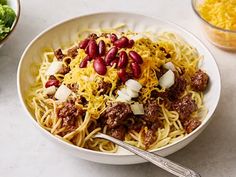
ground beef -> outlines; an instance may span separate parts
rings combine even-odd
[[[78,116],[83,114],[83,110],[79,108],[76,107],[73,101],[67,101],[69,102],[65,102],[62,106],[62,107],[57,109],[57,116],[58,118],[62,118],[62,126],[65,127],[74,127],[76,124],[78,117]]]
[[[176,101],[172,103],[172,106],[171,104],[173,110],[177,111],[180,117],[180,119],[184,120],[189,118],[189,117],[193,112],[197,110],[197,105],[193,99],[192,99],[190,94],[183,97],[183,98]]]
[[[78,84],[74,83],[70,83],[72,84],[68,84],[67,87],[71,90],[76,93],[78,89],[79,85],[78,87]]]
[[[109,92],[112,86],[112,84],[108,82],[102,81],[100,83],[99,81],[98,88],[98,92],[99,90],[101,95],[105,94]]]
[[[93,33],[91,33],[88,38],[96,40],[97,38],[98,40],[98,38],[97,34]]]
[[[176,100],[182,95],[186,88],[187,84],[187,82],[184,77],[175,77],[175,81],[174,85],[167,90],[167,96],[170,101],[172,101]]]
[[[133,131],[139,132],[141,129],[143,125],[144,124],[140,121],[137,121],[132,124],[128,126],[129,130],[130,131],[135,130]]]
[[[64,75],[70,72],[70,68],[67,66],[63,66],[58,72],[58,74],[60,74]]]
[[[85,97],[81,96],[78,96],[76,100],[77,102],[78,103],[83,105],[84,107],[88,102]]]
[[[113,129],[112,129],[110,133],[112,137],[113,137],[120,140],[124,140],[126,132],[126,130],[125,126],[121,126],[123,125],[117,127]]]
[[[209,76],[206,73],[199,69],[191,78],[191,86],[195,91],[199,91],[200,92],[205,91],[208,85],[209,80]]]
[[[146,148],[147,148],[156,141],[157,138],[156,133],[159,127],[163,127],[163,126],[160,120],[157,120],[157,121],[153,123],[147,122],[148,130],[146,134],[145,132],[144,139],[144,144]]]
[[[58,61],[62,61],[65,56],[62,52],[62,50],[60,49],[58,49],[54,51],[54,54]]]
[[[144,106],[144,114],[143,119],[149,122],[154,122],[158,120],[160,114],[159,112],[160,108],[155,99],[149,99],[148,101],[147,99],[147,103]]]
[[[147,125],[148,129],[152,130],[156,132],[160,126],[161,129],[163,126],[160,120],[158,119],[157,121],[153,123],[149,122],[147,122]]]
[[[156,72],[155,70],[156,76],[158,79],[168,71],[168,70],[163,67],[160,67],[158,71],[157,69]]]
[[[149,130],[148,130],[146,134],[145,132],[144,139],[144,144],[146,148],[147,148],[156,141],[157,137],[155,133],[157,131]]]
[[[159,92],[156,90],[152,90],[151,93],[151,98],[159,98],[157,97],[166,98],[167,96],[167,92]]]
[[[116,127],[120,125],[128,118],[133,114],[129,104],[121,102],[114,102],[116,103],[111,103],[111,105],[109,105],[103,113],[102,116],[103,117],[106,119],[106,123],[108,126],[108,128],[112,128]]]
[[[184,122],[183,124],[185,129],[187,133],[190,133],[198,127],[201,123],[202,122],[196,119],[192,119],[194,118],[190,119],[189,119],[185,121]]]
[[[71,58],[75,58],[78,54],[78,46],[74,46],[76,47],[73,47],[69,49],[68,48],[67,55],[70,56]]]

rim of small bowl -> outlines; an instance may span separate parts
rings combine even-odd
[[[5,38],[0,41],[0,45],[1,45],[5,42],[6,42],[10,35],[12,34],[16,27],[18,23],[20,17],[21,7],[20,0],[16,0],[17,5],[16,16],[15,20],[14,21],[12,27],[11,25],[11,30],[10,31]]]
[[[183,31],[199,42],[202,47],[206,49],[209,54],[213,59],[213,64],[214,62],[216,66],[218,71],[219,77],[218,76],[219,82],[219,93],[216,98],[217,99],[215,103],[213,111],[209,116],[209,118],[192,132],[181,139],[157,149],[150,150],[149,152],[152,152],[157,153],[162,150],[170,148],[185,141],[191,136],[193,136],[205,126],[212,118],[215,112],[219,102],[221,93],[221,78],[219,68],[217,63],[216,62],[214,57],[210,51],[200,39],[190,32],[184,28],[183,28],[175,23],[168,20],[163,20],[154,16],[150,15],[146,15],[137,13],[132,13],[124,11],[104,11],[102,12],[86,13],[57,23],[45,29],[32,40],[25,49],[22,55],[18,65],[17,74],[17,86],[18,98],[19,98],[24,110],[37,128],[38,128],[44,133],[51,138],[59,143],[74,149],[75,150],[79,150],[90,153],[99,155],[110,156],[124,156],[128,157],[135,156],[135,154],[121,154],[106,152],[96,151],[84,148],[68,143],[57,137],[52,134],[39,125],[32,114],[30,112],[24,100],[21,89],[20,84],[21,86],[20,80],[21,70],[21,66],[26,54],[28,50],[34,42],[38,40],[42,35],[51,30],[67,22],[75,20],[75,19],[93,15],[116,13],[119,14],[136,15],[155,19],[163,22],[173,26],[173,27]]]
[[[236,30],[230,30],[221,28],[214,25],[207,21],[202,17],[197,9],[196,5],[196,1],[198,0],[191,0],[191,2],[192,8],[195,13],[199,18],[199,19],[211,27],[224,32],[232,33],[236,34]]]

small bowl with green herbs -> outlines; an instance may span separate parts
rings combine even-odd
[[[6,42],[10,35],[14,30],[18,21],[20,14],[20,0],[0,0],[0,47]]]

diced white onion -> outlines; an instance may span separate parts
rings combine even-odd
[[[119,96],[119,98],[123,100],[130,101],[131,99],[131,98],[127,93],[126,95],[127,91],[125,94],[124,89],[123,91],[119,90],[117,92]]]
[[[138,81],[131,79],[130,79],[126,81],[125,84],[128,88],[137,92],[139,92],[139,91],[142,87],[142,86]]]
[[[173,85],[175,81],[175,77],[173,72],[172,70],[168,70],[159,80],[159,83],[162,88],[169,88]]]
[[[68,97],[72,92],[69,88],[62,84],[57,90],[55,94],[55,98],[61,101],[66,101]]]
[[[162,66],[166,69],[169,69],[173,71],[175,71],[176,70],[174,64],[172,62],[168,62],[166,63]]]
[[[131,98],[135,98],[139,96],[137,91],[131,90],[128,86],[126,90],[127,92],[127,93]]]
[[[44,89],[44,93],[47,95],[53,95],[56,91],[56,87],[55,86],[51,86],[49,87]]]
[[[116,99],[116,101],[125,102],[129,102],[121,96],[118,96]]]
[[[131,105],[131,109],[135,116],[136,115],[143,115],[144,113],[144,111],[143,104],[138,104],[140,103],[136,102],[135,103]]]
[[[47,68],[46,75],[53,75],[57,73],[62,67],[63,63],[58,61],[53,61],[55,62],[52,62],[48,69]]]

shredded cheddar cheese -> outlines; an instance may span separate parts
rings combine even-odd
[[[201,15],[205,20],[214,25],[221,28],[229,30],[236,30],[236,0],[206,0],[198,7]]]

